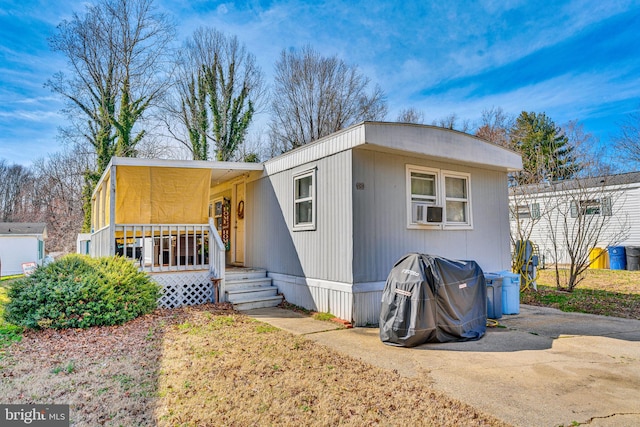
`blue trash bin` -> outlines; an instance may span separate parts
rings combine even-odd
[[[491,319],[498,319],[502,318],[502,278],[500,274],[496,273],[484,273],[487,290],[487,317]]]
[[[626,261],[625,246],[612,246],[608,248],[610,269],[613,270],[626,270]]]
[[[502,314],[519,314],[520,282],[520,275],[507,270],[500,272],[502,279]]]

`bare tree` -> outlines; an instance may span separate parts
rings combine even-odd
[[[47,248],[51,251],[70,252],[74,250],[76,237],[82,226],[84,215],[82,207],[82,190],[84,183],[84,174],[90,159],[73,151],[67,150],[35,161],[32,169],[19,165],[7,166],[4,160],[0,160],[0,222],[43,222],[47,224],[48,236]]]
[[[539,180],[539,169],[526,169],[512,177],[511,196],[511,231],[514,254],[514,271],[526,272],[529,266],[530,259],[523,242],[534,242],[543,247],[543,254],[555,265],[556,287],[571,292],[582,280],[583,274],[592,262],[590,255],[594,248],[615,245],[627,237],[629,229],[628,219],[623,208],[625,201],[624,181],[617,176],[608,174],[609,169],[592,149],[595,142],[594,137],[584,131],[581,124],[574,120],[563,126],[560,133],[564,142],[580,160],[581,169],[575,179]],[[546,159],[544,164],[549,176],[561,176],[567,164],[562,157],[550,155]],[[523,276],[525,287],[536,278]]]
[[[194,159],[205,160],[213,157],[217,160],[232,160],[245,138],[254,114],[260,106],[265,93],[263,73],[257,64],[255,58],[235,36],[227,36],[213,28],[198,28],[186,42],[178,58],[174,99],[167,105],[170,116],[167,121],[169,132],[179,141],[191,150]],[[176,120],[181,124],[178,130],[173,124]],[[214,152],[210,153],[210,142],[214,144]]]
[[[582,176],[608,176],[614,174],[617,167],[607,162],[605,148],[600,145],[598,139],[592,134],[586,131],[583,124],[574,119],[561,126],[561,132],[567,139],[569,147],[571,146],[575,157],[580,160],[580,169],[579,174]]]
[[[614,136],[613,140],[616,144],[617,149],[620,159],[625,162],[637,165],[640,164],[640,106],[637,110],[631,113],[620,123],[618,133]]]
[[[360,73],[356,67],[348,65],[336,56],[323,57],[308,45],[298,51],[282,51],[280,58],[275,65],[275,80],[272,98],[272,121],[270,125],[270,134],[272,142],[282,153],[364,120],[380,120],[385,117],[387,109],[384,93],[378,85],[368,94],[369,79]]]
[[[431,125],[442,127],[447,129],[460,131],[463,132],[468,132],[471,128],[469,119],[467,119],[460,121],[458,115],[454,113],[449,114],[449,115],[433,121]]]
[[[424,124],[425,117],[423,112],[418,110],[413,107],[401,110],[397,117],[396,121],[400,123],[405,123]]]
[[[543,200],[548,206],[548,213],[544,218],[546,235],[551,246],[553,259],[555,266],[556,285],[558,289],[573,291],[583,278],[583,274],[591,264],[590,253],[596,247],[606,247],[616,245],[627,237],[629,232],[628,217],[621,208],[625,202],[625,192],[612,190],[607,186],[613,182],[613,177],[589,177],[566,181],[560,181],[554,184],[551,191]],[[559,267],[563,264],[567,264],[566,270]]]
[[[615,245],[627,230],[626,221],[620,208],[623,203],[622,193],[610,190],[610,169],[596,149],[597,141],[576,119],[558,128],[545,116],[532,113],[523,113],[518,120],[518,126],[512,127],[513,139],[522,143],[513,147],[526,151],[528,162],[524,170],[511,176],[511,239],[514,250],[513,265],[514,271],[528,272],[530,257],[524,242],[534,242],[543,246],[543,255],[548,256],[556,266],[556,280],[558,288],[572,290],[580,281],[584,270],[590,265],[590,251],[598,245]],[[573,159],[581,159],[572,179],[566,179],[567,153]],[[523,275],[525,288],[536,278]],[[565,263],[569,268],[562,271],[558,266]]]
[[[493,107],[482,111],[480,122],[475,135],[479,137],[495,144],[507,147],[509,146],[509,131],[513,126],[515,119],[506,114],[501,107]]]
[[[527,273],[533,273],[531,254],[527,245],[533,245],[535,238],[540,233],[535,233],[541,226],[542,219],[547,217],[555,207],[549,203],[540,203],[539,194],[546,191],[546,187],[538,182],[526,171],[521,172],[510,177],[510,202],[509,206],[511,247],[513,251],[512,262],[512,271],[516,272],[521,274],[523,291],[535,286],[536,275]]]
[[[40,159],[33,163],[36,176],[33,192],[33,205],[32,212],[34,221],[47,223],[48,241],[47,246],[50,251],[57,251],[67,253],[75,251],[76,237],[81,230],[84,218],[82,191],[84,184],[84,172],[89,165],[90,159],[86,156],[80,156],[75,152],[68,149],[65,151],[53,154],[44,159]]]
[[[83,139],[93,147],[97,157],[97,169],[100,173],[113,155],[135,156],[135,147],[145,134],[145,129],[135,130],[145,111],[157,101],[166,86],[166,81],[162,79],[162,69],[167,48],[173,37],[173,28],[164,15],[155,13],[152,0],[103,0],[96,5],[88,6],[85,15],[74,13],[71,20],[62,22],[57,28],[57,32],[50,40],[51,49],[67,56],[70,74],[58,73],[46,84],[55,92],[67,99],[67,112],[72,125],[66,131],[76,135],[76,141]]]
[[[141,124],[148,109],[156,104],[166,87],[163,71],[169,44],[173,39],[174,28],[165,16],[154,11],[153,0],[100,0],[97,4],[88,6],[84,15],[74,13],[71,19],[60,23],[55,34],[50,40],[50,45],[53,50],[64,54],[68,59],[69,75],[60,72],[47,82],[52,91],[61,95],[68,101],[66,109],[70,124],[65,130],[65,134],[78,144],[90,146],[95,155],[95,164],[87,172],[87,184],[92,188],[84,192],[89,193],[113,155],[129,157],[137,155],[136,147],[145,135],[145,130]],[[85,209],[91,209],[86,199]]]
[[[33,176],[29,168],[16,164],[11,165],[7,164],[5,160],[0,159],[0,222],[6,222],[21,221],[21,214],[25,209],[25,204],[28,199],[24,197],[25,191],[29,190],[33,184]]]

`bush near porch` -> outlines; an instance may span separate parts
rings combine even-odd
[[[4,306],[8,303],[9,299],[7,295],[11,280],[15,280],[18,276],[11,276],[0,278],[0,361],[5,353],[4,349],[12,343],[21,340],[22,336],[22,327],[9,323],[4,320]]]
[[[145,273],[141,272],[127,259],[120,257],[106,257],[95,259],[82,255],[71,254],[44,267],[37,268],[31,276],[13,281],[8,293],[9,301],[5,308],[4,318],[9,323],[33,329],[46,328],[84,328],[92,326],[112,325],[121,324],[154,310],[161,290]]]

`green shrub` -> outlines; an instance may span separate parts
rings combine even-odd
[[[93,259],[87,256],[74,254],[66,256],[44,267],[37,268],[31,276],[16,280],[12,285],[8,294],[10,300],[5,309],[4,317],[8,322],[30,328],[83,328],[99,325],[111,325],[123,323],[155,309],[161,290],[145,273],[141,272],[129,261],[121,257],[108,257]]]

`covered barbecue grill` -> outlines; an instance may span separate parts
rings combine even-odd
[[[385,344],[409,347],[427,343],[475,340],[481,338],[486,331],[487,309],[485,280],[482,270],[475,261],[466,261],[450,260],[437,256],[413,253],[407,255],[396,263],[389,275],[383,292],[380,316],[380,338]]]

